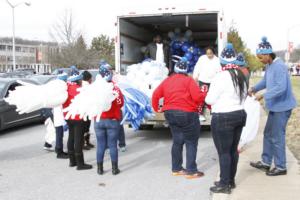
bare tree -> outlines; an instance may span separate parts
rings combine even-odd
[[[86,68],[90,66],[89,60],[92,55],[88,50],[83,36],[82,35],[80,30],[75,27],[74,19],[71,11],[65,10],[64,14],[51,28],[49,32],[51,37],[59,44],[59,51],[51,56],[51,64],[57,67],[67,67],[73,65],[75,65],[80,68]]]
[[[55,42],[60,43],[65,46],[74,45],[74,44],[77,40],[81,34],[81,31],[76,29],[72,12],[71,10],[65,10],[63,16],[59,18],[58,19],[58,20],[50,29],[49,33],[51,37]]]

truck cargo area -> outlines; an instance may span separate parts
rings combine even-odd
[[[133,16],[122,16],[118,18],[118,29],[119,46],[116,52],[116,62],[117,68],[123,75],[126,71],[126,67],[129,65],[141,62],[143,59],[143,55],[141,51],[141,48],[149,43],[153,40],[153,36],[158,33],[162,35],[164,40],[171,41],[168,37],[168,32],[172,31],[176,28],[179,28],[183,34],[186,30],[191,30],[193,33],[193,39],[202,49],[209,45],[214,46],[218,50],[217,42],[220,38],[218,33],[219,25],[218,12],[211,12],[209,13],[191,13],[165,14]]]

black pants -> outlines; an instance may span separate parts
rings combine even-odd
[[[224,113],[212,113],[212,122],[211,124],[214,143],[218,153],[219,158],[220,170],[220,183],[223,185],[229,185],[230,181],[234,181],[236,173],[239,156],[237,149],[239,142],[242,130],[246,122],[246,118],[247,116],[245,110],[241,110],[232,112]]]
[[[68,152],[73,152],[76,154],[81,154],[83,153],[82,150],[84,142],[84,125],[85,127],[84,121],[80,120],[67,120],[67,123],[69,127],[69,131],[68,144],[67,143],[68,148]]]
[[[84,133],[89,133],[90,128],[91,120],[86,120],[88,121],[84,121]]]
[[[58,150],[63,150],[63,141],[64,131],[63,126],[58,126],[60,127],[55,127],[56,131],[56,144],[55,149]]]

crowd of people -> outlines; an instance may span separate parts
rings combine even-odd
[[[210,109],[212,114],[211,128],[213,141],[215,145],[219,159],[220,173],[220,179],[209,190],[215,193],[229,193],[236,187],[235,180],[239,157],[238,146],[242,131],[247,121],[247,114],[244,108],[245,99],[249,96],[255,96],[256,100],[265,99],[268,117],[264,132],[263,151],[261,161],[251,162],[251,166],[261,170],[266,171],[266,175],[271,176],[283,175],[287,173],[285,153],[285,134],[286,126],[292,110],[296,105],[296,101],[293,95],[288,70],[286,66],[273,52],[271,44],[264,37],[257,49],[256,53],[259,60],[266,65],[266,72],[264,77],[255,87],[249,87],[249,78],[250,74],[244,56],[236,53],[232,44],[228,43],[222,51],[220,58],[216,57],[214,47],[207,47],[204,54],[198,59],[192,76],[188,74],[188,62],[184,59],[179,60],[172,69],[170,74],[155,90],[152,96],[152,106],[155,112],[163,112],[171,131],[173,144],[171,150],[172,161],[171,166],[172,176],[184,176],[188,179],[201,178],[205,173],[198,170],[196,161],[197,155],[198,140],[201,132],[199,116],[203,111],[204,105]],[[91,77],[88,72],[80,73],[74,67],[72,76],[68,77],[64,74],[59,75],[58,78],[67,82],[68,92],[68,98],[63,105],[54,109],[54,124],[56,128],[56,150],[58,158],[69,158],[69,167],[75,167],[79,170],[91,169],[92,165],[84,163],[83,148],[88,149],[95,147],[90,142],[89,130],[91,122],[82,120],[79,115],[65,121],[69,129],[67,148],[67,154],[63,150],[63,134],[65,125],[63,109],[69,106],[75,96],[79,93],[78,88],[91,82]],[[101,63],[99,67],[99,74],[108,82],[113,84],[118,96],[112,103],[110,110],[102,113],[100,121],[94,123],[94,127],[96,136],[97,172],[100,176],[104,173],[103,162],[105,151],[109,149],[112,166],[112,174],[116,175],[121,172],[118,166],[118,139],[120,149],[125,150],[125,140],[124,127],[120,123],[122,119],[122,107],[124,103],[122,92],[113,81],[113,73],[110,65]],[[168,50],[162,45],[154,45],[161,42],[161,37],[156,37],[155,42],[148,46],[147,54],[154,59],[165,62],[163,54]],[[186,147],[186,165],[183,165],[183,147]],[[264,94],[258,93],[261,89],[266,89]],[[272,170],[271,167],[273,160],[275,165]],[[162,107],[160,104],[162,97],[163,101]]]

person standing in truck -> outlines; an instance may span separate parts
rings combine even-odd
[[[156,61],[161,63],[165,63],[167,68],[171,71],[170,66],[170,53],[169,46],[163,42],[161,35],[157,34],[153,39],[153,42],[149,43],[146,47],[145,53],[145,57]]]
[[[188,67],[187,61],[178,61],[174,68],[174,73],[164,80],[155,90],[152,97],[152,107],[157,112],[163,112],[171,130],[173,142],[171,153],[172,157],[172,175],[176,176],[183,175],[188,179],[199,178],[205,175],[203,172],[198,171],[196,162],[197,154],[198,141],[200,133],[200,122],[198,116],[198,106],[203,102],[205,97],[198,85],[192,78],[187,75]],[[182,167],[183,161],[183,155],[182,157],[184,143],[186,147],[186,169]],[[159,102],[160,98],[164,98],[163,106],[160,109]]]

